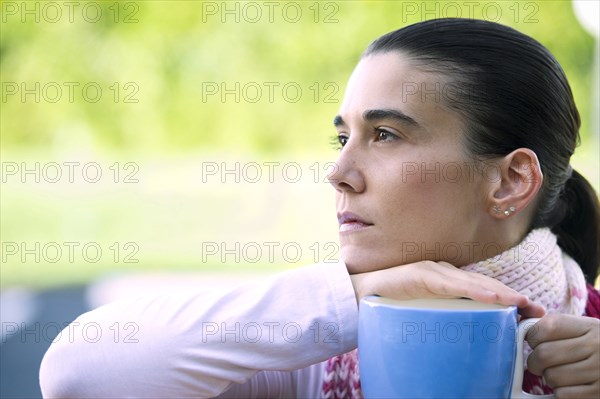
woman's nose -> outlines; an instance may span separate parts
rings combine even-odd
[[[364,176],[356,151],[351,151],[348,145],[342,149],[338,158],[327,176],[328,180],[337,191],[342,192],[350,192],[359,193],[365,190],[365,181]]]

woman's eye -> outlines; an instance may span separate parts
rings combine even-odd
[[[338,135],[332,136],[331,141],[332,146],[337,150],[341,150],[341,148],[345,146],[348,140],[348,137],[342,134]]]
[[[398,139],[399,137],[396,135],[386,130],[380,129],[376,129],[376,134],[377,138],[376,141],[393,141]]]

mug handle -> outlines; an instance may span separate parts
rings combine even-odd
[[[523,377],[524,373],[523,360],[523,349],[525,337],[529,329],[541,319],[538,318],[529,318],[518,323],[517,342],[517,349],[513,378],[512,380],[511,399],[528,399],[532,398],[539,399],[552,399],[556,397],[552,394],[540,395],[534,395],[527,393],[522,390]]]

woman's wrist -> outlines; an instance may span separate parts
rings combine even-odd
[[[357,304],[359,303],[361,298],[365,296],[373,294],[372,290],[369,290],[368,285],[368,275],[371,273],[360,273],[358,274],[351,274],[350,276],[355,294],[356,298]]]
[[[361,278],[360,274],[351,274],[350,277],[351,282],[352,282],[353,288],[355,295],[357,304],[359,302],[361,297],[359,292],[361,283]]]

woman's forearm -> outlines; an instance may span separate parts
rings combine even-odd
[[[131,397],[213,397],[228,389],[234,383],[242,383],[261,370],[296,370],[356,348],[357,310],[354,292],[345,266],[340,263],[314,265],[285,272],[264,280],[243,285],[226,293],[207,293],[193,292],[146,297],[109,304],[80,316],[53,343],[44,358],[40,369],[40,383],[45,398]],[[69,334],[69,329],[84,331],[88,334]]]

